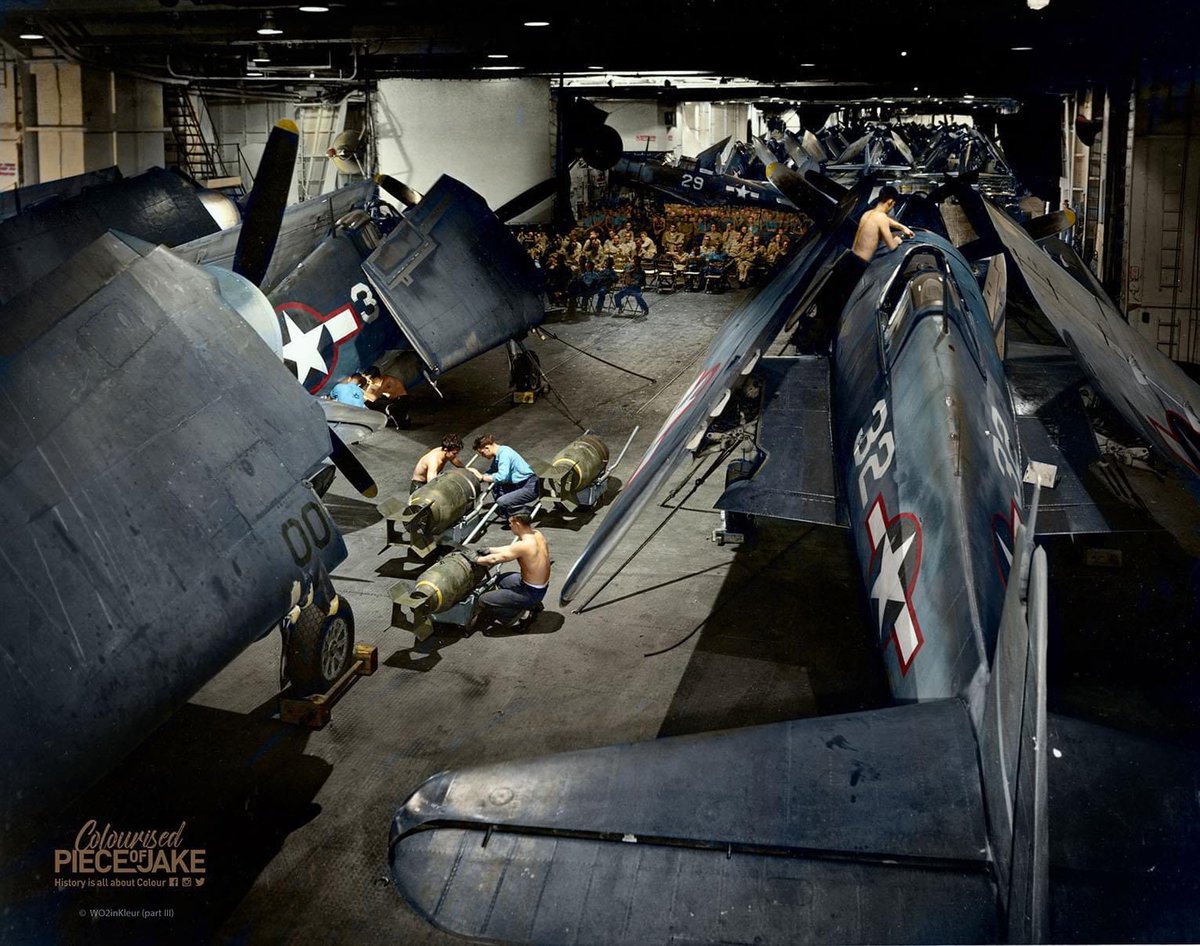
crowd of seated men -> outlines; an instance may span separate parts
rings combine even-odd
[[[536,227],[519,228],[516,235],[543,272],[548,300],[553,304],[601,306],[605,296],[633,284],[656,290],[720,291],[734,286],[745,287],[771,277],[795,248],[811,223],[802,213],[730,206],[698,208],[680,204],[657,205],[647,200],[609,201],[580,209],[576,224],[564,233]]]

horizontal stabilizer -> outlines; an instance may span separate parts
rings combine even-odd
[[[829,525],[846,526],[845,511],[838,506],[830,414],[829,364],[827,358],[817,356],[761,358],[757,372],[764,381],[763,405],[760,417],[757,444],[763,457],[752,477],[731,483],[717,502],[715,507],[726,511]]]
[[[416,206],[406,211],[401,222],[363,264],[364,272],[434,377],[525,332],[545,319],[536,270],[527,253],[476,192],[450,176],[442,176]]]
[[[800,720],[733,731],[671,738],[442,773],[429,780],[395,813],[389,857],[396,887],[415,909],[437,926],[471,938],[532,943],[929,942],[991,941],[999,934],[972,727],[964,703],[951,700],[841,716]]]

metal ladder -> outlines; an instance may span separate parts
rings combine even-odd
[[[178,168],[200,183],[226,177],[225,167],[215,147],[204,138],[200,123],[186,86],[164,86],[164,114],[172,134],[166,145],[166,162],[168,166]]]
[[[333,166],[327,155],[336,136],[345,125],[347,104],[345,99],[338,103],[323,103],[297,106],[301,137],[301,157],[297,182],[299,200],[303,201],[320,195],[326,188],[329,176],[328,172]]]

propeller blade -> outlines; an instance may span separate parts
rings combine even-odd
[[[377,174],[374,179],[380,188],[407,207],[413,207],[422,200],[423,195],[402,182],[386,174]]]
[[[378,492],[377,484],[358,459],[336,433],[330,428],[331,453],[329,458],[356,490],[368,498],[374,498]]]
[[[500,221],[505,223],[531,209],[545,200],[554,195],[558,185],[557,178],[551,177],[536,184],[514,197],[496,210],[495,214]]]
[[[1073,210],[1066,208],[1023,222],[1022,226],[1031,239],[1037,241],[1051,236],[1055,236],[1073,227],[1076,222],[1076,216]]]
[[[259,166],[258,174],[248,199],[246,212],[234,257],[232,270],[257,285],[261,284],[266,275],[277,240],[287,199],[298,149],[299,135],[297,126],[292,120],[284,119],[276,123],[271,132]]]

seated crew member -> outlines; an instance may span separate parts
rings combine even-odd
[[[706,290],[710,288],[719,291],[722,287],[723,281],[730,264],[729,256],[720,247],[708,253],[704,258],[704,267],[702,271],[702,280]]]
[[[581,270],[578,276],[573,279],[568,289],[569,306],[573,309],[579,300],[583,299],[585,307],[596,293],[596,288],[599,277],[595,271],[592,259],[584,257]]]
[[[366,384],[366,379],[361,373],[353,373],[334,386],[329,392],[327,398],[353,407],[366,408],[365,390]]]
[[[561,255],[556,252],[550,258],[545,281],[547,296],[552,303],[559,303],[564,300],[568,286],[573,277],[571,270],[564,262]]]
[[[669,223],[663,238],[664,252],[669,255],[677,256],[683,251],[686,241],[684,234],[677,230],[675,223]]]
[[[616,284],[618,277],[611,257],[606,257],[601,268],[596,273],[595,296],[594,309],[599,312],[603,303],[605,294]]]
[[[410,494],[437,476],[448,463],[463,469],[464,465],[458,458],[463,445],[460,436],[456,434],[449,434],[442,438],[440,446],[434,448],[423,455],[415,466],[410,483]]]
[[[508,524],[514,536],[512,543],[506,546],[487,548],[485,554],[477,557],[475,563],[488,566],[516,560],[520,568],[520,572],[507,572],[501,575],[495,588],[480,596],[477,603],[478,607],[468,624],[468,628],[473,629],[481,619],[482,609],[489,609],[500,622],[507,623],[526,611],[530,619],[543,609],[542,603],[550,578],[551,564],[546,541],[542,533],[533,528],[529,513],[515,512],[509,516]]]
[[[514,450],[509,446],[498,444],[492,435],[486,434],[476,438],[473,446],[475,451],[492,462],[484,473],[470,469],[481,481],[492,484],[492,491],[498,513],[503,518],[514,510],[534,502],[537,496],[537,479],[528,463]]]
[[[391,376],[382,374],[379,368],[373,366],[362,373],[367,382],[364,391],[366,406],[370,409],[387,413],[389,424],[393,424],[400,429],[408,428],[412,423],[401,399],[408,394],[402,381]]]
[[[639,258],[635,254],[631,266],[622,274],[621,281],[622,287],[613,296],[614,308],[619,311],[621,302],[628,296],[632,295],[639,306],[643,314],[648,314],[649,307],[644,298],[641,291],[645,284],[646,277]]]

